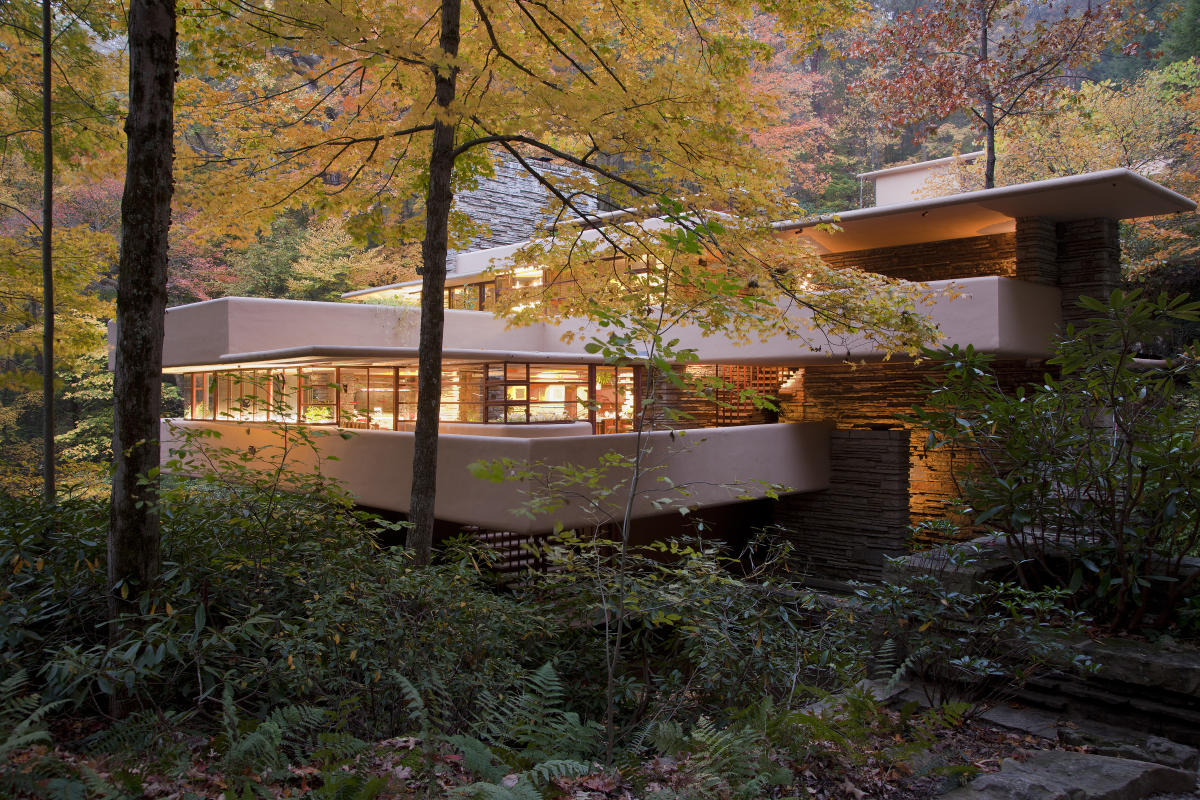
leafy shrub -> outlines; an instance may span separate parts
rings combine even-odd
[[[107,508],[103,502],[69,501],[49,510],[34,501],[1,496],[0,550],[11,569],[0,585],[0,663],[40,676],[47,696],[104,708],[107,696],[119,691],[143,707],[207,707],[215,717],[223,687],[232,687],[236,707],[261,718],[282,704],[305,703],[335,710],[358,730],[385,738],[407,723],[399,675],[445,676],[446,690],[458,700],[446,729],[459,731],[473,718],[480,693],[509,685],[525,666],[544,662],[535,649],[554,624],[518,599],[493,592],[467,560],[419,570],[412,568],[405,551],[377,546],[378,523],[353,511],[344,495],[319,477],[293,472],[289,456],[239,453],[215,440],[203,458],[229,470],[168,482],[162,497],[164,571],[158,586],[142,594],[127,637],[115,648],[107,643],[104,548]],[[292,439],[292,452],[309,444],[302,438]]]
[[[66,499],[49,511],[34,499],[0,493],[0,563],[5,567],[0,583],[0,671],[8,674],[21,668],[34,677],[42,672],[49,655],[65,647],[77,647],[100,640],[106,631],[96,628],[106,619],[105,546],[108,511],[106,504],[94,500]],[[50,699],[59,699],[52,690]]]
[[[923,689],[931,706],[963,701],[979,712],[1017,691],[1037,670],[1071,660],[1071,637],[1082,631],[1082,619],[1063,605],[1070,592],[1062,589],[1029,590],[1013,583],[983,581],[972,591],[955,591],[935,574],[902,571],[899,579],[856,589],[861,617],[871,625],[870,635],[877,644],[876,653],[888,666],[890,684],[909,676]],[[974,555],[968,545],[944,545],[944,549],[959,567],[968,567]]]
[[[610,701],[620,729],[610,732],[627,741],[649,720],[674,718],[689,723],[753,704],[767,693],[784,707],[811,699],[810,685],[833,688],[852,682],[863,655],[862,646],[837,621],[840,612],[822,607],[812,593],[769,577],[773,565],[768,558],[760,572],[743,579],[732,574],[738,563],[701,544],[665,540],[627,551],[622,567],[618,542],[581,539],[565,533],[550,549],[551,568],[522,591],[567,625],[557,639],[557,665],[575,688],[576,702],[598,717]],[[617,613],[624,615],[620,648],[612,647]],[[613,658],[612,685],[605,685],[606,666],[601,657]]]
[[[956,461],[965,509],[978,524],[986,524],[1006,534],[1027,587],[1047,580],[1069,588],[1101,620],[1116,629],[1135,629],[1147,623],[1166,626],[1197,589],[1198,572],[1187,568],[1185,558],[1200,554],[1200,439],[1197,435],[1200,415],[1179,388],[1196,377],[1195,353],[1174,355],[1159,366],[1136,361],[1143,343],[1159,340],[1179,322],[1200,319],[1200,303],[1117,291],[1107,306],[1086,297],[1080,303],[1095,314],[1084,329],[1070,328],[1058,345],[1042,385],[1005,393],[990,370],[990,357],[957,346],[931,355],[943,368],[943,385],[934,390],[929,408],[915,411],[915,421],[931,430],[930,445],[963,454]]]

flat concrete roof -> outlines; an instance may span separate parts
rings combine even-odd
[[[958,155],[883,168],[877,170],[856,174],[860,179],[891,175],[917,170],[921,170],[944,164],[949,164],[959,161],[970,163],[985,155],[985,151],[981,150]]]
[[[1015,231],[1015,219],[1022,217],[1044,217],[1060,223],[1102,216],[1121,220],[1192,211],[1197,203],[1132,171],[1121,168],[877,207],[862,209],[781,224],[779,229],[800,232],[824,253],[839,253]],[[823,230],[817,226],[834,224],[841,230]]]
[[[812,242],[820,253],[840,253],[1002,233],[1014,232],[1017,217],[1045,217],[1058,223],[1100,217],[1122,220],[1194,211],[1196,202],[1126,168],[1108,170],[863,209],[779,223],[778,230],[796,232]],[[500,264],[521,245],[510,245],[458,255],[460,269],[447,277],[447,286],[465,283],[483,273],[494,258]],[[349,292],[341,296],[348,299],[381,291],[419,286],[419,280]],[[863,174],[863,177],[927,166],[931,161]]]

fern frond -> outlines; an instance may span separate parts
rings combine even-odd
[[[366,742],[344,731],[323,731],[317,734],[316,746],[312,753],[312,757],[327,766],[333,764],[339,764],[354,758],[369,749],[370,745]]]
[[[895,691],[900,681],[904,679],[906,675],[926,657],[930,651],[928,647],[922,647],[912,652],[902,661],[895,668],[885,685],[884,694],[889,695]]]
[[[526,772],[523,776],[537,786],[545,785],[556,779],[580,777],[589,774],[592,770],[591,765],[571,760],[560,759],[542,762]]]
[[[46,726],[46,719],[50,713],[61,706],[64,701],[42,704],[38,693],[23,694],[28,679],[24,670],[20,670],[0,683],[0,729],[6,730],[0,741],[0,764],[7,762],[10,755],[17,750],[51,742]]]
[[[686,749],[688,741],[681,724],[672,720],[660,722],[653,728],[652,741],[657,752],[666,755],[674,756],[682,752]]]
[[[486,781],[495,783],[501,780],[507,772],[504,768],[496,764],[496,756],[488,746],[476,738],[462,735],[449,736],[448,742],[457,749],[463,756],[462,767],[480,776]]]
[[[506,748],[516,754],[517,761],[511,765],[517,768],[557,758],[582,761],[593,752],[599,737],[599,726],[582,721],[576,713],[561,709],[565,694],[561,681],[552,665],[548,663],[533,672],[523,676],[516,691],[502,697],[486,692],[481,699],[481,705],[487,710],[486,717],[477,723],[479,738],[495,747]]]
[[[456,798],[469,798],[473,800],[544,800],[541,794],[530,782],[518,780],[513,786],[507,787],[497,784],[480,782],[452,790],[449,796]]]

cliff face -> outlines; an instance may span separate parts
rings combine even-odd
[[[477,188],[458,193],[455,198],[455,211],[466,213],[476,222],[486,225],[487,229],[474,236],[467,246],[451,254],[448,265],[451,273],[455,271],[457,253],[513,244],[527,240],[534,236],[539,225],[553,220],[548,208],[552,199],[548,191],[518,163],[510,158],[501,158],[496,165],[494,177],[481,180]],[[529,161],[551,178],[568,175],[573,171],[570,167],[547,160],[530,158]],[[573,200],[583,211],[596,212],[599,208],[594,198],[578,196]]]

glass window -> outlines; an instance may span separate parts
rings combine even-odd
[[[635,367],[626,367],[596,366],[595,398],[595,432],[600,434],[632,431],[636,412]]]
[[[269,416],[270,420],[278,422],[293,423],[298,422],[299,370],[276,370],[271,372]]]
[[[265,422],[270,420],[273,395],[273,377],[270,370],[256,370],[244,373],[248,378],[247,394],[252,396],[253,400],[248,417],[251,421]]]
[[[417,368],[413,367],[400,367],[398,371],[397,419],[401,421],[415,421],[417,409]]]
[[[497,295],[495,282],[481,284],[481,310],[490,311],[496,308]]]
[[[369,371],[369,381],[367,389],[367,396],[371,425],[372,429],[394,430],[396,421],[396,412],[395,369],[388,367],[372,367]]]
[[[476,423],[484,421],[484,366],[479,364],[467,364],[443,370],[440,421],[453,422]]]
[[[531,422],[587,420],[589,411],[589,385],[588,368],[584,366],[563,364],[534,364],[529,367],[530,373],[528,393],[529,397],[529,418]]]
[[[201,372],[182,375],[182,389],[186,405],[186,419],[212,419],[213,411],[211,404],[210,394],[211,388],[210,384],[214,374]]]
[[[486,418],[489,423],[526,422],[529,418],[529,369],[526,363],[489,363],[486,368],[486,395],[487,409]]]
[[[184,415],[184,419],[193,419],[194,396],[193,391],[194,376],[191,374],[183,374],[176,379],[178,385],[182,394],[185,406]]]
[[[302,421],[308,424],[334,424],[336,412],[336,373],[334,369],[303,369],[300,376],[302,390],[301,397],[301,409]]]
[[[216,406],[216,418],[223,420],[238,419],[237,407],[233,400],[234,385],[233,374],[228,372],[216,373],[215,378],[216,388],[215,394],[217,399]]]
[[[369,369],[361,367],[343,367],[338,370],[340,419],[338,424],[342,427],[367,429],[371,427],[370,415],[372,408],[369,398]]]
[[[417,413],[417,366],[413,364],[402,367],[364,367],[241,370],[216,373],[196,373],[180,376],[188,419],[217,419],[314,424],[339,424],[346,427],[382,430],[408,430]],[[591,420],[599,433],[631,431],[636,409],[636,369],[559,363],[540,364],[493,362],[446,365],[442,372],[441,420],[445,422],[509,424]]]

